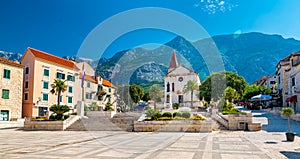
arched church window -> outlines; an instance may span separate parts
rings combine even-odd
[[[175,90],[175,85],[176,84],[172,83],[172,92],[176,91]]]
[[[167,86],[167,92],[170,92],[170,85],[168,81]]]

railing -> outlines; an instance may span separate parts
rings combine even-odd
[[[63,129],[65,130],[66,129],[82,117],[75,115],[77,116],[71,116],[66,120],[64,121],[64,125]]]
[[[219,122],[220,123],[227,128],[229,128],[229,124],[228,120],[221,115],[217,112],[216,112],[214,113],[213,114],[213,118]]]

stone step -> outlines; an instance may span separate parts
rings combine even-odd
[[[133,126],[134,120],[137,120],[138,116],[138,114],[129,115],[124,113],[125,114],[117,114],[112,118],[108,117],[107,112],[88,112],[87,115],[88,118],[83,118],[74,123],[68,128],[65,130],[70,131],[133,131]]]

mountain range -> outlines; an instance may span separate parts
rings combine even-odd
[[[250,33],[213,36],[211,39],[203,39],[193,42],[188,41],[182,37],[178,36],[161,46],[152,50],[148,50],[144,48],[134,48],[122,51],[117,53],[112,57],[108,59],[103,58],[100,60],[96,69],[96,73],[111,81],[116,84],[154,82],[152,81],[162,82],[168,66],[172,51],[172,47],[176,51],[177,57],[179,63],[188,67],[199,73],[200,77],[202,81],[213,71],[209,71],[208,64],[213,68],[223,65],[226,71],[236,72],[245,78],[248,83],[252,83],[263,75],[273,75],[275,72],[275,68],[279,60],[289,55],[289,54],[300,50],[300,41],[290,38],[286,39],[279,35],[272,35],[255,32]],[[213,61],[214,57],[217,52],[221,56],[223,63]]]
[[[96,70],[96,74],[101,76],[109,80],[116,85],[127,84],[162,83],[168,67],[173,49],[175,50],[179,64],[181,64],[198,72],[202,81],[211,73],[217,68],[221,66],[227,71],[236,72],[245,78],[248,83],[252,83],[260,77],[264,75],[273,75],[275,72],[275,68],[279,60],[289,55],[289,54],[300,50],[300,41],[290,38],[284,38],[279,35],[272,35],[255,32],[239,34],[220,35],[209,38],[191,42],[182,37],[178,36],[155,49],[151,50],[144,48],[133,48],[115,53],[111,58],[101,58],[98,60],[87,59],[74,56],[65,56],[64,58],[81,62],[84,61],[90,64]],[[13,61],[19,61],[23,54],[0,51],[0,56]],[[215,60],[216,54],[220,55],[222,62]]]

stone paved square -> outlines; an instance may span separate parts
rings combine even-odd
[[[262,159],[269,158],[274,158],[279,159],[288,158],[284,155],[298,156],[300,147],[299,138],[297,135],[294,142],[284,142],[285,134],[282,132],[268,132],[264,131],[254,132],[232,131],[224,131],[208,133],[167,133],[163,132],[147,133],[136,133],[119,131],[103,132],[99,131],[95,132],[65,131],[25,131],[14,129],[0,130],[0,158],[32,158],[36,159],[45,158],[73,158],[71,159],[80,158],[94,159],[99,158],[134,158],[140,159],[167,158],[173,158],[196,159],[201,158],[205,159],[250,158],[258,158]]]

